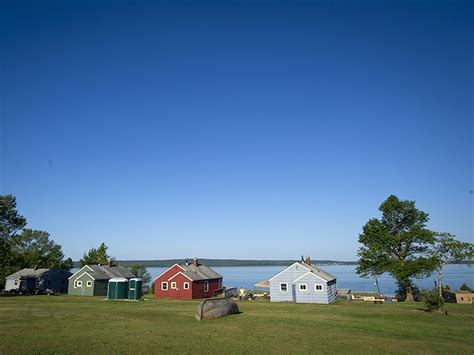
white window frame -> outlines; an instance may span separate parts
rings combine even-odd
[[[188,290],[190,287],[188,286],[190,286],[189,282],[183,282],[183,288],[184,290]]]
[[[314,287],[315,291],[317,292],[321,292],[325,289],[324,288],[322,284],[315,284]],[[320,289],[316,288],[319,286],[322,288]]]
[[[15,279],[14,281],[14,285],[17,286],[19,283],[18,279]]]
[[[280,285],[280,292],[288,292],[288,283],[284,282],[281,282]],[[286,290],[282,290],[282,285],[286,285]]]
[[[164,291],[168,291],[168,282],[163,281],[162,283],[161,281],[161,290]]]
[[[171,282],[170,288],[173,289],[177,289],[177,283],[175,282]]]
[[[88,287],[92,287],[92,283],[93,285],[92,281],[88,280],[90,281],[87,281],[86,286]]]
[[[82,288],[82,280],[76,280],[74,286],[76,288]]]
[[[302,283],[300,284],[299,285],[299,291],[302,292],[308,292],[308,288],[306,283]],[[304,286],[304,289],[302,289],[302,286]]]
[[[204,281],[204,292],[208,292],[209,290],[209,281]]]

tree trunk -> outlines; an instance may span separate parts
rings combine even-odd
[[[413,291],[411,286],[407,286],[406,289],[406,297],[405,302],[412,303],[415,301],[414,298]]]
[[[438,269],[438,286],[439,294],[442,298],[442,267]]]

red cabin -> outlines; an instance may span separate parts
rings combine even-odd
[[[195,299],[211,297],[217,294],[222,288],[223,277],[212,269],[204,265],[200,265],[196,257],[191,264],[187,262],[183,265],[175,264],[165,271],[155,279],[155,296],[159,298],[191,299]]]

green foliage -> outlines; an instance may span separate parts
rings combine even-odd
[[[101,244],[97,249],[95,248],[90,249],[87,253],[84,253],[83,257],[80,261],[80,267],[83,267],[84,265],[93,264],[106,264],[110,261],[114,263],[115,259],[107,254],[107,252],[108,248],[105,243],[101,243]]]
[[[465,291],[474,292],[466,283],[463,283],[460,287],[459,289],[463,291]]]
[[[70,269],[72,260],[70,259],[64,261],[64,255],[62,251],[62,247],[49,238],[49,233],[42,231],[28,229],[24,229],[21,234],[18,234],[13,240],[13,249],[17,256],[17,265],[21,268],[57,268]]]
[[[382,219],[372,218],[363,226],[363,231],[359,236],[359,241],[362,245],[358,251],[359,259],[357,273],[364,277],[376,276],[386,272],[393,276],[406,292],[408,298],[412,299],[412,278],[427,276],[435,269],[437,258],[430,253],[431,247],[435,241],[435,233],[425,228],[428,218],[428,214],[417,209],[414,201],[400,200],[395,196],[391,195],[380,205],[379,209],[382,213]]]
[[[151,280],[151,276],[146,267],[140,264],[135,264],[130,267],[130,269],[131,273],[137,277],[142,278],[144,284],[148,284]]]
[[[154,295],[155,291],[155,282],[152,282],[152,284],[149,290],[149,294],[150,294]]]
[[[0,288],[3,286],[5,277],[18,270],[17,262],[17,258],[12,249],[12,242],[17,232],[26,226],[26,219],[17,212],[16,199],[13,195],[0,195]]]
[[[444,290],[451,290],[450,286],[448,285],[443,285],[442,288]]]
[[[422,294],[422,299],[424,302],[427,308],[430,312],[439,311],[443,305],[444,304],[444,300],[442,296],[440,294],[438,289],[437,288],[433,288],[433,289],[426,290],[426,289],[422,291],[421,296]]]

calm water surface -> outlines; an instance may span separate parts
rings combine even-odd
[[[255,289],[254,285],[273,276],[285,268],[282,266],[250,266],[246,267],[213,267],[214,270],[223,275],[225,287],[233,287],[249,289]],[[373,279],[367,279],[361,278],[355,273],[356,265],[329,265],[320,267],[333,275],[337,278],[338,288],[349,288],[355,291],[372,291],[376,290]],[[462,283],[466,282],[470,287],[474,287],[474,268],[466,265],[446,265],[443,275],[443,283],[453,288],[459,288]],[[382,293],[389,294],[395,293],[396,287],[395,281],[387,273],[379,278],[379,285]],[[430,288],[434,286],[434,281],[438,278],[434,273],[431,277],[415,280],[416,286],[424,288]],[[150,267],[148,270],[154,279],[167,268]]]

